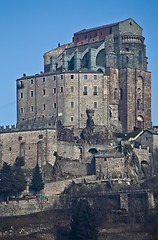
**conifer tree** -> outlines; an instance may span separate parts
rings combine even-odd
[[[25,190],[26,188],[26,182],[24,173],[22,168],[20,167],[18,167],[16,171],[15,177],[17,186],[17,190],[19,194]]]
[[[70,240],[96,240],[98,239],[97,235],[97,231],[95,219],[94,215],[87,201],[85,200],[79,200],[75,205],[74,213],[72,217],[71,224]]]
[[[32,180],[31,187],[36,193],[43,189],[44,189],[44,183],[42,177],[42,176],[38,163],[37,164],[35,168]]]
[[[6,199],[7,201],[8,199],[8,197],[12,195],[16,195],[17,193],[17,183],[14,175],[13,174],[11,167],[6,163],[4,161],[3,167],[0,173],[0,194],[4,196]]]

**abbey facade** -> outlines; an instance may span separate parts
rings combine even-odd
[[[90,173],[93,174],[93,169],[101,169],[101,164],[93,168],[92,160],[94,153],[98,153],[98,162],[109,158],[114,170],[117,164],[117,170],[121,168],[121,174],[118,176],[124,176],[124,162],[122,153],[117,151],[117,143],[113,143],[113,133],[122,133],[127,134],[132,131],[134,127],[144,129],[151,128],[151,73],[147,71],[147,65],[146,48],[142,34],[142,28],[132,19],[130,18],[124,21],[91,29],[84,29],[74,34],[72,43],[63,45],[44,54],[44,72],[31,76],[24,74],[22,78],[17,79],[17,128],[5,129],[1,128],[0,133],[0,162],[5,161],[6,157],[12,165],[15,160],[17,155],[26,157],[26,166],[30,168],[34,167],[37,161],[43,166],[48,162],[53,166],[55,162],[54,152],[67,159],[63,164],[63,169],[72,172],[76,171],[76,176],[85,175],[91,167]],[[141,150],[141,154],[145,154],[147,163],[151,164],[151,157],[147,149]],[[57,127],[58,121],[62,125],[61,134],[58,134]],[[89,113],[93,113],[91,117],[87,115],[87,109]],[[81,133],[82,139],[79,138]]]

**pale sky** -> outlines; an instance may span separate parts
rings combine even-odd
[[[51,0],[0,0],[0,31],[1,35],[0,42],[0,95],[0,125],[16,125],[17,118],[16,115],[16,79],[22,77],[23,73],[27,75],[33,75],[42,72],[44,67],[43,54],[48,51],[57,47],[58,43],[63,44],[68,43],[72,41],[73,33],[85,28],[90,28],[108,24],[121,21],[132,17],[143,29],[143,33],[147,50],[148,64],[148,71],[151,71],[152,75],[152,117],[153,125],[158,125],[158,109],[157,105],[158,99],[158,93],[157,72],[158,66],[157,62],[158,50],[158,0],[134,0],[130,1],[124,0],[115,0],[111,1],[103,0],[79,0],[81,1],[63,0],[59,1]]]

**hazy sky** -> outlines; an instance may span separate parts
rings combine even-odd
[[[81,0],[77,1],[67,0],[8,0],[0,0],[0,31],[1,35],[0,40],[0,125],[11,125],[16,124],[16,79],[22,77],[22,74],[33,75],[43,71],[43,54],[48,51],[57,47],[58,43],[63,44],[68,43],[72,41],[73,33],[85,28],[90,28],[108,24],[124,20],[131,17],[143,28],[143,34],[147,48],[148,66],[148,71],[152,71],[152,117],[153,125],[158,125],[158,108],[157,104],[158,100],[158,87],[157,78],[158,64],[157,60],[158,54],[158,0],[113,0],[109,1],[105,0]]]

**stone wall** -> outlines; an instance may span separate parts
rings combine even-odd
[[[54,152],[57,151],[57,147],[56,132],[55,130],[47,129],[42,129],[44,130],[16,131],[0,133],[0,159],[1,167],[3,162],[7,162],[9,164],[13,165],[17,156],[24,156],[25,162],[25,168],[30,169],[35,167],[38,159],[38,161],[40,166],[41,166],[45,165],[47,161],[53,165],[55,160]]]

